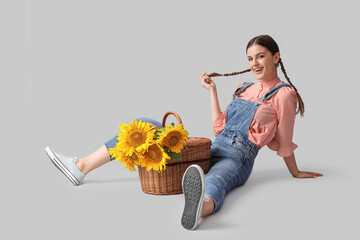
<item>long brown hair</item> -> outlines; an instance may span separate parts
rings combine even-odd
[[[273,38],[268,35],[261,35],[251,39],[247,45],[246,50],[247,51],[249,47],[253,46],[254,45],[260,45],[268,49],[272,54],[273,55],[278,52],[280,52],[277,44]],[[304,104],[302,99],[296,88],[290,80],[288,76],[281,58],[280,58],[277,64],[276,63],[277,68],[280,65],[282,71],[285,77],[288,82],[296,92],[299,105],[298,108],[297,113],[301,112],[300,113],[300,117],[301,115],[303,117],[305,110]],[[247,69],[245,70],[240,72],[226,73],[225,74],[213,73],[209,74],[210,77],[221,76],[232,76],[252,71],[250,70],[252,69]]]

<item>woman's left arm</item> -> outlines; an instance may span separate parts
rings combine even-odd
[[[289,170],[293,177],[298,178],[315,178],[319,176],[324,176],[320,173],[310,172],[303,171],[299,171],[296,163],[295,156],[293,153],[292,155],[287,157],[283,157],[286,164]]]

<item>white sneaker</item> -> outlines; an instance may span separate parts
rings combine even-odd
[[[193,230],[199,225],[202,211],[205,187],[205,182],[204,173],[201,167],[197,165],[190,165],[186,170],[183,176],[182,182],[182,186],[185,199],[185,204],[183,213],[181,223],[183,227],[189,230]]]
[[[74,158],[65,156],[61,154],[53,152],[51,148],[46,146],[45,150],[47,154],[55,166],[76,186],[79,185],[85,176],[77,167],[76,164],[77,159],[75,156]]]

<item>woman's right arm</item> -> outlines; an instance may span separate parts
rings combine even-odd
[[[202,86],[209,91],[210,96],[211,100],[211,113],[213,127],[215,124],[215,122],[222,113],[220,107],[217,92],[216,86],[215,84],[209,76],[205,73],[202,74],[200,78]]]

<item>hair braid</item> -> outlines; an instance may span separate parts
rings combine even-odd
[[[231,76],[241,74],[248,72],[252,71],[250,70],[252,69],[248,69],[240,72],[227,73],[223,74],[217,73],[216,72],[208,74],[209,77],[224,76]]]
[[[285,77],[289,83],[293,88],[295,91],[296,92],[299,105],[297,112],[298,114],[300,111],[300,116],[304,117],[304,110],[305,112],[303,100],[302,99],[296,88],[290,80],[290,78],[288,76],[283,63],[280,57],[278,64],[279,63],[281,67],[281,69]]]

